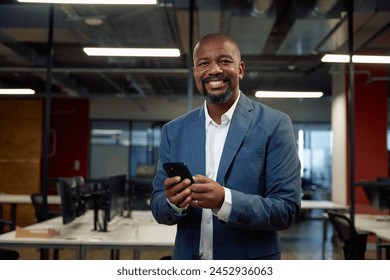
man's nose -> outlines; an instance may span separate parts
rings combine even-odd
[[[221,73],[223,72],[221,67],[217,64],[219,63],[211,63],[209,68],[209,72],[212,74],[217,73]]]

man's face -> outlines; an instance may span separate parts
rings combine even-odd
[[[196,85],[199,92],[204,95],[209,102],[215,104],[221,104],[226,102],[233,96],[238,96],[239,92],[239,80],[242,79],[244,71],[244,63],[240,61],[239,51],[236,46],[236,45],[222,38],[213,38],[201,42],[194,51],[194,65],[193,72]]]

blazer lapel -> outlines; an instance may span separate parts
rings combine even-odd
[[[240,99],[238,103],[232,118],[228,134],[226,139],[219,166],[217,180],[219,183],[223,185],[223,180],[227,171],[237,152],[246,134],[251,123],[254,115],[249,112],[253,109],[253,105],[251,100],[243,94],[241,93]]]
[[[188,141],[189,145],[188,150],[189,148],[190,162],[191,166],[193,167],[191,171],[195,174],[205,174],[205,137],[206,139],[205,132],[205,117],[204,106],[201,106],[199,113],[195,115],[188,127]]]

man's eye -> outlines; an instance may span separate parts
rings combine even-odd
[[[206,62],[202,62],[198,64],[198,66],[202,66],[203,67],[208,65],[208,63]]]

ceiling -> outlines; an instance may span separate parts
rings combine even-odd
[[[253,94],[255,90],[307,90],[322,91],[327,95],[331,94],[331,72],[334,66],[320,62],[323,53],[347,53],[348,39],[346,8],[343,0],[201,0],[160,0],[157,6],[91,5],[53,5],[53,47],[51,53],[48,42],[50,6],[43,4],[20,4],[13,0],[3,0],[0,5],[0,88],[25,87],[36,89],[37,96],[44,95],[50,84],[52,96],[77,96],[89,98],[146,98],[151,97],[172,98],[187,98],[188,94],[196,91],[190,77],[192,64],[189,54],[194,42],[207,33],[220,32],[232,36],[240,45],[246,68],[241,88],[246,94]],[[354,44],[356,53],[371,54],[390,54],[390,0],[356,0],[354,15]],[[114,57],[89,57],[82,51],[82,47],[149,47],[180,48],[180,58],[136,58]],[[51,72],[47,72],[50,59],[48,53],[53,54]],[[189,42],[191,31],[194,39]],[[191,20],[193,28],[189,28]]]

